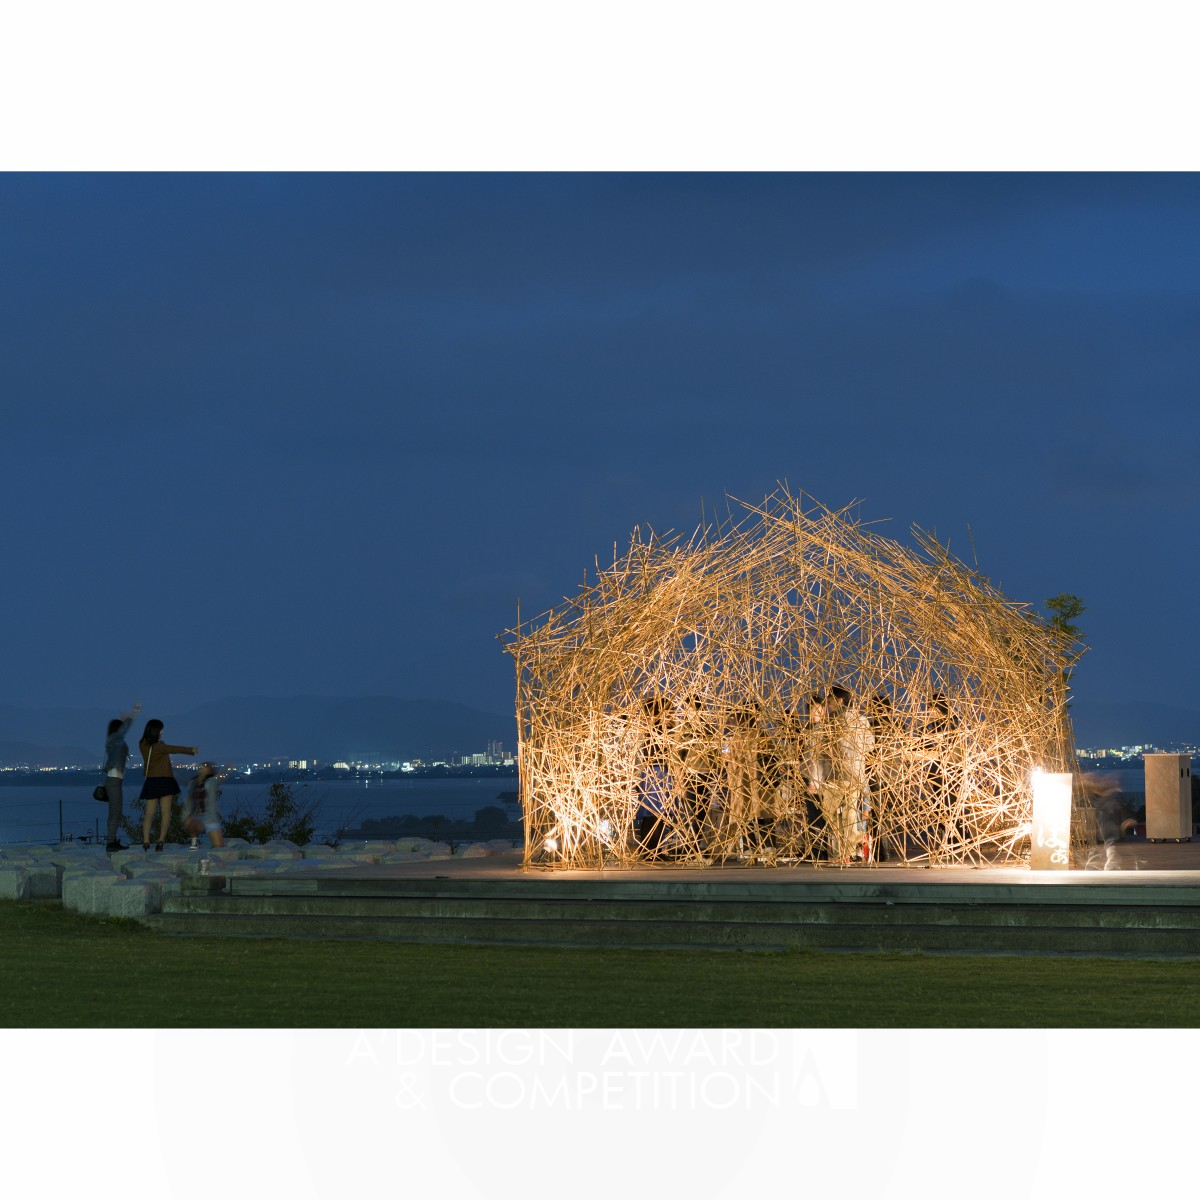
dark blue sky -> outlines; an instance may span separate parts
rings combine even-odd
[[[1200,574],[1195,555],[1197,400],[1200,371],[1200,177],[1189,174],[531,174],[85,175],[0,174],[0,357],[4,412],[5,647],[0,702],[34,705],[143,705],[168,712],[233,693],[431,696],[509,712],[513,672],[494,635],[512,623],[518,593],[526,616],[553,604],[638,524],[689,530],[725,494],[758,499],[781,478],[832,507],[857,499],[898,538],[916,522],[971,558],[1013,598],[1039,603],[1060,590],[1083,596],[1089,653],[1076,678],[1079,696],[1189,704],[1199,658],[1190,626]]]

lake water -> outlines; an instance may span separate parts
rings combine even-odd
[[[366,819],[411,815],[419,816],[440,815],[452,820],[470,820],[480,808],[505,805],[498,793],[518,791],[518,780],[514,777],[486,778],[419,778],[388,780],[312,782],[292,785],[300,805],[317,804],[317,839],[343,826],[354,827]],[[62,832],[73,837],[105,835],[107,808],[91,799],[89,786],[0,787],[0,844],[57,842],[59,834],[59,805],[62,801]],[[269,785],[224,782],[221,803],[226,814],[238,806],[261,811]],[[1121,790],[1128,795],[1145,794],[1144,769],[1132,768],[1103,773],[1115,777]],[[128,790],[135,797],[140,787],[140,776],[136,776]],[[130,796],[126,795],[126,813],[131,810]],[[514,817],[516,809],[506,809]]]
[[[1129,795],[1145,794],[1145,772],[1143,768],[1123,768],[1116,770],[1106,770],[1098,773],[1105,778],[1114,778],[1122,793]]]
[[[365,819],[411,815],[419,816],[440,815],[452,820],[470,820],[479,809],[491,806],[506,807],[498,793],[518,791],[518,780],[514,777],[419,779],[314,782],[291,784],[301,807],[317,804],[316,826],[318,838],[343,826],[355,826]],[[57,842],[59,834],[59,806],[61,801],[62,831],[78,840],[81,836],[105,836],[107,807],[91,799],[91,786],[40,786],[0,786],[0,844]],[[222,785],[221,807],[227,814],[237,807],[262,811],[269,785],[226,782]],[[127,815],[140,788],[140,775],[127,783],[125,807]]]

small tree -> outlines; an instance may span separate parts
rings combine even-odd
[[[1062,688],[1066,709],[1070,708],[1069,689],[1074,666],[1082,655],[1084,648],[1079,645],[1083,632],[1073,621],[1086,610],[1086,606],[1078,596],[1070,593],[1059,593],[1046,600],[1045,604],[1052,614],[1048,621],[1049,626],[1059,634],[1068,653],[1068,664],[1062,669]]]
[[[1045,603],[1052,614],[1048,622],[1051,628],[1059,632],[1066,641],[1078,642],[1082,635],[1082,630],[1072,622],[1086,611],[1086,606],[1077,595],[1066,593],[1060,593],[1047,599]]]
[[[236,837],[259,843],[282,839],[301,846],[309,843],[313,837],[317,806],[315,802],[306,808],[302,808],[290,783],[277,782],[268,788],[265,812],[261,817],[251,810],[244,810],[239,806],[224,820],[224,830],[227,837]]]
[[[507,829],[508,823],[508,817],[506,811],[498,806],[487,806],[476,811],[473,823],[473,830],[478,836],[486,838],[494,838],[502,836]]]
[[[1060,593],[1046,600],[1046,606],[1052,614],[1048,621],[1049,627],[1058,633],[1068,654],[1068,665],[1063,672],[1064,683],[1069,684],[1074,665],[1078,662],[1085,649],[1080,644],[1083,630],[1073,620],[1086,611],[1086,606],[1077,595],[1066,593]]]

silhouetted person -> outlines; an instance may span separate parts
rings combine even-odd
[[[827,723],[828,707],[824,694],[814,693],[806,701],[806,718],[803,731],[802,771],[807,793],[806,802],[806,822],[810,836],[816,838],[823,830],[828,835],[821,840],[832,854],[829,842],[831,835],[826,827],[824,809],[821,803],[821,792],[832,773],[833,765],[831,740]],[[811,848],[816,852],[816,842]]]
[[[772,739],[773,763],[768,763],[765,768],[774,778],[773,816],[770,838],[773,847],[786,857],[806,857],[811,851],[810,827],[817,807],[808,792],[806,772],[807,733],[804,701],[798,701],[793,709],[784,712],[776,723]],[[760,756],[760,769],[764,760]]]
[[[104,765],[105,780],[104,784],[108,799],[107,832],[107,851],[111,853],[129,848],[118,840],[123,814],[123,782],[126,763],[130,752],[125,737],[136,715],[140,710],[140,704],[135,704],[131,710],[108,723]]]
[[[701,697],[692,695],[686,698],[675,744],[680,766],[680,772],[689,824],[698,844],[703,837],[709,810],[720,783],[720,749],[716,722],[705,712]]]
[[[866,763],[867,755],[875,741],[867,718],[854,704],[849,690],[837,684],[828,688],[826,727],[831,741],[832,773],[820,790],[824,818],[832,837],[834,855],[839,861],[848,862],[856,858],[870,862],[871,849],[866,817],[870,808]]]
[[[657,856],[667,828],[667,814],[671,807],[672,785],[670,774],[670,732],[668,726],[666,701],[660,696],[647,696],[642,699],[646,733],[640,753],[638,791],[639,806],[634,821],[634,831],[640,845],[653,857]]]
[[[146,725],[139,745],[144,761],[145,781],[139,798],[146,804],[143,820],[143,850],[148,852],[150,834],[156,809],[161,805],[160,834],[155,849],[161,852],[169,830],[172,802],[180,794],[180,788],[174,777],[169,753],[195,755],[199,748],[166,744],[161,741],[162,721],[152,718]]]
[[[893,699],[887,692],[880,690],[872,697],[867,707],[867,714],[873,736],[876,754],[868,758],[867,775],[869,790],[872,798],[868,826],[873,860],[886,862],[891,856],[890,838],[884,834],[885,825],[892,819],[898,788],[896,767],[889,761],[893,753],[897,727],[897,719]],[[882,763],[878,750],[883,747]]]
[[[947,759],[955,748],[955,740],[952,736],[958,728],[958,721],[951,711],[949,700],[944,692],[936,689],[931,695],[924,715],[923,742],[926,759],[924,784],[923,789],[934,833],[939,841],[946,841],[954,837],[965,838],[967,834],[956,814],[958,796],[955,784],[961,775],[961,761],[957,771],[948,770]]]
[[[726,856],[748,851],[745,834],[760,816],[760,785],[758,775],[758,755],[760,735],[756,710],[748,705],[739,705],[730,711],[724,744],[724,752],[727,798],[723,824],[719,839],[721,852]]]

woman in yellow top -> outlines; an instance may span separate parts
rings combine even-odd
[[[155,849],[161,853],[168,832],[172,802],[180,793],[180,788],[174,777],[169,753],[195,755],[199,751],[197,746],[186,747],[168,744],[160,741],[163,724],[160,720],[152,719],[147,722],[139,746],[144,761],[145,781],[139,797],[146,803],[143,824],[143,850],[148,852],[150,834],[156,808],[161,799],[160,834]]]

